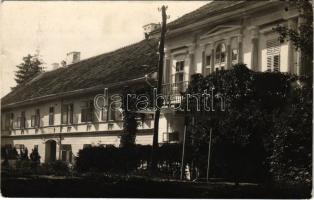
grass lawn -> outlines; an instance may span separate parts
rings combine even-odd
[[[232,183],[225,182],[205,183],[199,183],[175,181],[162,181],[140,178],[132,178],[125,180],[110,181],[101,177],[68,178],[62,177],[54,177],[12,178],[6,177],[1,179],[1,191],[3,196],[8,197],[91,197],[142,198],[303,198],[310,198],[311,188],[307,187],[288,186],[282,187],[273,187],[254,184],[241,184],[237,187]]]

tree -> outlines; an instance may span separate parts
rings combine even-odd
[[[136,135],[140,121],[144,122],[146,115],[140,111],[147,111],[148,109],[152,109],[153,95],[151,88],[145,84],[143,85],[139,85],[130,87],[126,86],[124,89],[122,97],[123,122],[124,131],[120,138],[120,147],[127,147],[134,146],[135,144]]]
[[[123,99],[123,107],[122,105],[123,113],[123,125],[124,131],[120,139],[120,147],[125,147],[134,146],[135,144],[136,134],[138,125],[136,109],[135,108],[135,99],[133,98],[128,99],[128,95],[131,94],[130,90],[127,86],[124,90]]]
[[[275,180],[281,182],[300,183],[306,183],[310,184],[312,181],[312,116],[312,97],[313,93],[311,84],[295,84],[298,82],[312,82],[311,76],[306,78],[296,78],[291,84],[295,86],[290,95],[289,105],[282,113],[278,113],[278,117],[274,118],[275,121],[273,129],[271,132],[271,139],[273,142],[272,150],[269,158],[270,166],[270,170]]]
[[[195,75],[186,93],[193,94],[201,94],[214,88],[214,96],[222,95],[225,103],[225,110],[221,112],[219,99],[214,98],[215,109],[209,111],[202,108],[198,111],[195,102],[189,100],[190,110],[187,114],[189,125],[187,136],[192,150],[195,165],[199,171],[203,171],[203,176],[205,171],[204,164],[200,162],[206,158],[209,137],[209,128],[213,129],[212,143],[213,147],[213,157],[211,167],[211,176],[215,175],[220,177],[233,178],[236,183],[241,179],[257,181],[268,181],[270,177],[274,180],[284,179],[285,174],[290,174],[294,179],[298,174],[299,180],[310,179],[310,167],[312,127],[312,79],[279,73],[261,72],[254,72],[239,63],[234,69],[216,72],[206,77]],[[202,101],[199,105],[205,105]]]
[[[41,156],[40,156],[37,148],[33,148],[35,149],[32,149],[32,151],[30,155],[30,158],[32,162],[32,165],[31,165],[33,169],[36,169],[40,162],[40,160]]]
[[[30,54],[24,57],[23,58],[23,62],[19,65],[17,65],[18,70],[15,75],[16,76],[15,81],[16,81],[18,85],[22,84],[28,81],[42,71],[42,66],[41,68],[42,63],[38,58],[36,55],[30,55]]]
[[[303,74],[306,72],[312,74],[313,56],[313,9],[311,0],[288,0],[288,6],[284,8],[287,12],[291,8],[297,8],[300,15],[300,20],[297,29],[290,27],[286,27],[282,25],[278,25],[274,30],[279,33],[279,41],[283,42],[287,40],[292,42],[296,49],[301,51],[302,61],[302,66],[306,69],[302,69],[301,74]]]
[[[26,148],[24,149],[20,149],[20,159],[23,160],[28,160],[29,159],[28,156],[28,149]]]

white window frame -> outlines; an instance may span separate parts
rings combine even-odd
[[[184,82],[184,74],[185,64],[185,60],[177,60],[176,63],[175,67],[174,80],[175,83],[179,83]],[[177,81],[176,79],[177,75],[182,75],[182,79],[181,81]],[[183,63],[183,65],[178,67],[181,67],[179,68],[181,69],[177,70],[178,63]],[[180,68],[183,67],[182,69]]]
[[[215,62],[215,69],[224,69],[226,65],[227,53],[226,44],[223,42],[221,42],[217,44],[215,48],[215,60],[214,58]],[[218,51],[218,47],[220,47],[221,45],[220,51]],[[224,51],[222,51],[222,50],[224,46]]]

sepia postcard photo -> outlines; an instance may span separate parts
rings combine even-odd
[[[205,199],[310,199],[312,194],[313,118],[313,0],[280,0],[144,1],[44,1],[2,1],[0,6],[1,144],[1,196],[12,198],[146,198]]]

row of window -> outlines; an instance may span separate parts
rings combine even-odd
[[[5,125],[4,129],[9,130],[14,128],[25,129],[27,124],[26,123],[26,118],[25,111],[22,111],[20,115],[15,120],[14,113],[7,113],[5,117]],[[78,123],[74,121],[75,114],[74,116],[74,107],[73,102],[69,104],[63,104],[61,107],[61,124],[71,124]],[[96,113],[94,109],[93,100],[85,102],[81,109],[81,122],[93,122],[96,116]],[[100,114],[97,118],[103,121],[111,121],[122,120],[122,111],[118,109],[111,110],[109,109],[103,109]],[[31,116],[31,127],[36,128],[40,127],[42,124],[40,120],[40,110],[36,108],[34,115]],[[49,118],[48,122],[49,126],[55,125],[55,108],[50,106],[48,117]]]
[[[267,52],[267,71],[280,71],[280,42],[276,39],[272,40],[270,40],[266,42]],[[219,43],[221,44],[218,44],[215,50],[215,54],[214,65],[216,70],[219,69],[223,70],[225,68],[226,60],[226,45],[223,43]],[[176,83],[183,82],[184,80],[184,67],[185,65],[184,60],[181,60],[176,62],[175,71],[175,81]],[[237,38],[234,38],[231,43],[231,60],[232,64],[234,64],[238,63],[239,55],[238,42]],[[205,62],[205,74],[207,75],[211,73],[211,68],[213,60],[212,59],[212,55],[210,54],[206,54],[208,55],[204,55],[203,62]]]
[[[226,54],[226,45],[223,43],[219,43],[221,44],[218,44],[215,50],[215,55],[214,65],[216,69],[225,69],[226,59],[227,52]],[[176,62],[175,71],[175,81],[176,83],[185,81],[184,80],[184,68],[185,64],[183,60]],[[238,47],[238,42],[237,38],[233,38],[231,44],[231,60],[233,64],[237,63],[238,61],[238,56],[239,52]],[[204,55],[203,62],[205,62],[205,74],[208,75],[211,71],[212,59],[212,55],[210,54],[206,54],[208,55]]]

